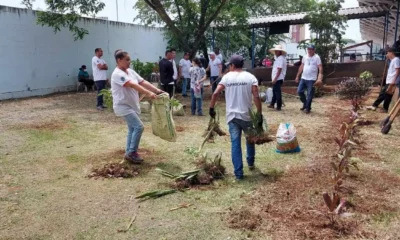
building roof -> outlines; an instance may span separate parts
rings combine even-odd
[[[253,17],[249,18],[247,24],[251,27],[262,27],[269,26],[271,23],[284,22],[294,25],[309,23],[305,17],[308,13],[306,12],[301,13],[280,14],[258,17]],[[357,19],[377,17],[385,16],[388,9],[386,6],[362,6],[364,7],[348,8],[344,8],[339,10],[339,14],[347,17],[347,19]],[[215,23],[210,26],[218,28],[218,27]],[[231,23],[230,26],[234,26],[238,24],[235,23]]]
[[[389,20],[387,38],[387,44],[391,45],[394,43],[395,39],[396,18],[397,12],[397,0],[358,0],[360,6],[365,7],[382,7],[388,9],[387,14],[388,12]],[[382,17],[378,17],[369,19],[360,19],[360,27],[361,35],[364,40],[372,40],[376,43],[381,44],[383,43],[384,34],[385,18],[383,15]],[[398,30],[398,36],[400,33],[400,26]]]

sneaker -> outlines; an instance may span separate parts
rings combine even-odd
[[[307,114],[310,114],[311,112],[311,110],[307,109],[306,109],[303,111]]]
[[[266,107],[270,108],[274,108],[274,105],[269,105]]]
[[[306,108],[307,107],[304,107],[300,108],[300,111],[304,111]]]
[[[102,105],[104,106],[100,106],[104,109],[108,108],[107,107],[107,106]]]
[[[278,108],[275,110],[280,111],[281,111],[281,108]]]
[[[97,110],[102,111],[105,109],[101,106],[99,106],[98,105]]]
[[[376,111],[377,108],[374,106],[369,106],[365,109],[369,110]]]
[[[125,155],[125,160],[126,160],[134,164],[139,164],[143,163],[144,160],[141,158],[137,152],[132,152],[132,153]]]
[[[198,116],[205,116],[201,113],[199,113]]]
[[[388,110],[384,109],[382,109],[381,108],[380,113],[388,113]]]
[[[254,171],[255,170],[255,166],[253,164],[252,166],[248,166],[250,171]]]

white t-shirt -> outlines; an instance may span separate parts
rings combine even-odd
[[[181,59],[179,63],[180,68],[181,66],[181,71],[184,78],[190,78],[189,70],[191,66],[191,61],[189,60]]]
[[[216,58],[218,58],[222,64],[223,60],[223,57],[221,53],[217,55],[216,54]]]
[[[173,77],[174,80],[177,80],[178,74],[178,72],[176,64],[174,59],[172,59],[173,67],[174,72]],[[174,84],[174,82],[169,83],[172,84],[170,83]]]
[[[113,107],[114,111],[117,116],[124,116],[132,113],[141,114],[140,108],[139,97],[139,93],[134,89],[130,87],[123,87],[127,82],[131,82],[135,84],[138,84],[145,80],[141,77],[132,69],[128,69],[128,74],[117,67],[112,74],[111,79],[111,88],[113,100]]]
[[[98,64],[106,64],[106,63],[103,59],[99,58],[96,56],[95,55],[92,59],[92,65],[93,75],[93,79],[94,81],[107,80],[107,70],[102,70],[97,67]]]
[[[281,68],[282,70],[277,80],[284,80],[286,73],[287,69],[287,65],[286,58],[282,55],[275,59],[273,66],[271,77],[272,80],[274,80],[278,71],[278,68]]]
[[[255,76],[250,73],[245,71],[239,72],[234,72],[227,73],[223,76],[221,81],[219,84],[225,86],[226,112],[226,122],[228,123],[235,118],[240,119],[246,121],[251,121],[251,118],[249,114],[249,110],[252,106],[252,86],[258,86],[258,82]]]
[[[303,57],[302,62],[304,65],[303,72],[301,78],[307,80],[311,80],[316,81],[318,76],[318,66],[322,64],[321,61],[320,57],[316,54],[315,54],[311,57],[310,57],[307,55]]]
[[[396,69],[400,68],[400,59],[397,57],[396,57],[390,61],[390,65],[389,66],[387,75],[386,80],[386,84],[394,84],[396,81]]]
[[[221,65],[222,64],[220,60],[217,57],[213,60],[210,59],[209,63],[210,69],[210,76],[213,77],[218,77],[219,75],[219,65]]]

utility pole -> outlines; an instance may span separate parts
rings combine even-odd
[[[116,0],[116,9],[117,17],[117,21],[119,21],[119,17],[118,4],[118,0]]]

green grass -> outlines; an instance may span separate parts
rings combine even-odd
[[[208,123],[208,117],[187,116],[174,118],[176,125],[184,127],[185,131],[178,133],[178,141],[173,143],[164,141],[152,134],[148,115],[143,116],[146,128],[139,148],[148,150],[145,164],[139,167],[140,173],[137,177],[130,179],[90,179],[86,177],[93,169],[110,162],[121,162],[126,139],[126,127],[124,121],[109,111],[99,113],[93,108],[94,94],[74,94],[10,102],[0,106],[0,129],[6,138],[0,139],[0,156],[1,166],[0,186],[7,190],[0,192],[0,239],[163,239],[183,240],[190,239],[270,239],[266,233],[230,229],[226,222],[229,209],[234,209],[247,204],[246,197],[261,187],[266,188],[285,176],[287,169],[306,166],[311,159],[320,155],[324,148],[324,143],[319,142],[316,134],[311,134],[313,129],[326,127],[327,115],[318,113],[311,117],[299,114],[297,100],[286,100],[286,109],[281,113],[265,110],[264,114],[268,121],[269,127],[276,127],[281,122],[291,122],[298,126],[299,141],[302,152],[295,154],[276,154],[274,143],[256,146],[256,171],[250,172],[244,162],[245,181],[238,183],[234,182],[233,169],[230,153],[230,137],[217,137],[214,144],[206,143],[202,153],[208,152],[210,156],[222,151],[222,163],[227,169],[226,178],[210,186],[177,193],[139,203],[134,200],[134,196],[150,190],[168,188],[172,180],[162,176],[154,170],[158,167],[174,173],[196,169],[195,160],[196,152],[203,139],[201,136]],[[24,127],[31,123],[44,123],[55,120],[65,123],[66,127],[59,129],[35,129]],[[124,234],[117,231],[124,229],[134,214],[137,214],[137,219],[129,231]],[[384,215],[376,217],[376,222],[384,222],[396,218]],[[188,203],[192,206],[174,211],[168,211],[182,203]],[[223,115],[223,105],[220,103],[221,115],[221,125],[227,131]],[[26,107],[41,107],[40,114],[35,111],[27,112]],[[321,112],[327,110],[316,102],[315,109]],[[242,146],[245,163],[245,148],[243,139]],[[20,116],[25,116],[28,120],[20,120]],[[314,194],[312,189],[307,194]],[[11,113],[7,109],[14,109]]]

